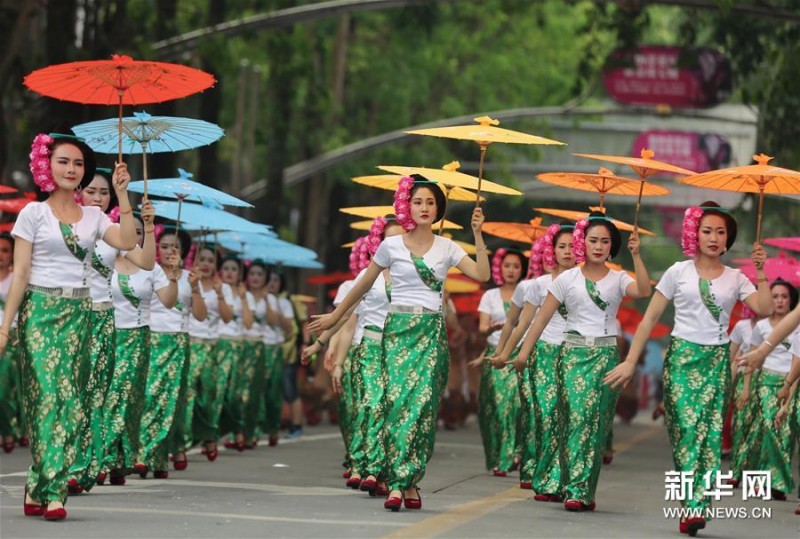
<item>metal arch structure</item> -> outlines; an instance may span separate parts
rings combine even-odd
[[[475,117],[485,115],[504,121],[510,121],[528,118],[540,118],[562,116],[582,116],[587,117],[611,114],[633,116],[654,112],[652,108],[615,105],[602,106],[570,107],[538,107],[510,109],[485,113],[481,112],[403,128],[358,141],[324,153],[310,159],[292,165],[284,169],[284,181],[286,186],[296,185],[327,169],[389,144],[408,142],[412,140],[418,141],[423,138],[409,134],[405,131],[472,123]],[[254,200],[266,193],[267,181],[262,179],[242,189],[239,195],[246,200]],[[703,110],[681,110],[679,115],[693,118],[714,120],[720,122],[742,123],[741,120],[721,118]]]
[[[220,36],[231,36],[250,31],[290,26],[300,23],[308,22],[353,12],[374,11],[427,4],[438,4],[451,3],[464,0],[330,0],[316,3],[262,13],[229,21],[212,26],[202,28],[154,43],[152,49],[154,56],[164,59],[175,58],[184,52],[196,48],[206,38]]]

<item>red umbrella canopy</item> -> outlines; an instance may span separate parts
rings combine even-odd
[[[57,99],[86,104],[111,105],[137,105],[167,101],[184,97],[209,88],[215,84],[215,78],[206,72],[187,66],[171,63],[137,60],[125,55],[113,55],[110,60],[83,61],[52,65],[32,72],[23,80],[26,87],[40,94]]]
[[[350,272],[341,271],[310,277],[307,279],[307,283],[311,285],[337,285],[349,280],[354,279],[355,275]]]
[[[789,282],[795,286],[800,286],[800,262],[781,250],[776,257],[767,258],[764,268],[767,278],[771,282],[780,277],[784,280]],[[740,265],[740,269],[751,281],[756,281],[756,270],[750,259],[734,259],[733,262]]]

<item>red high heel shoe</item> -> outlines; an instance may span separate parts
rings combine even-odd
[[[145,464],[141,463],[135,463],[134,468],[135,472],[138,473],[141,478],[143,479],[147,478],[148,468]]]
[[[28,447],[30,444],[29,439],[26,437],[20,437],[18,441],[18,445],[21,447]]]
[[[96,479],[96,484],[101,486],[105,484],[106,477],[106,473],[99,473]]]
[[[350,477],[346,482],[346,486],[352,489],[358,490],[360,488],[362,481],[360,477]]]
[[[32,503],[27,503],[28,493],[27,484],[24,491],[23,506],[24,516],[41,516],[45,514],[45,509],[42,504]]]
[[[225,441],[224,446],[227,449],[233,449],[237,448],[237,444],[234,440],[230,440],[230,439]]]
[[[388,496],[389,492],[387,488],[382,486],[378,486],[375,492],[375,496],[381,497],[385,497]],[[800,511],[800,506],[797,510]],[[799,513],[796,514],[800,514],[800,512]]]
[[[696,536],[698,531],[705,528],[706,522],[704,518],[700,517],[692,517],[685,521],[687,532],[686,532],[689,536],[694,537]]]
[[[402,496],[400,497],[388,497],[384,503],[384,508],[390,510],[394,512],[398,512],[399,511],[403,501]]]
[[[167,479],[169,474],[168,475],[168,471],[164,470],[155,470],[153,473],[153,477],[156,479]]]
[[[605,465],[610,465],[613,461],[614,457],[613,454],[604,454],[602,458],[602,463]]]
[[[688,527],[687,522],[683,520],[679,522],[679,532],[682,534],[688,534]]]
[[[418,510],[422,508],[422,502],[418,487],[414,487],[416,492],[417,498],[415,499],[411,499],[404,496],[404,504],[406,509],[411,509]]]
[[[67,515],[66,509],[62,506],[62,507],[50,510],[48,506],[44,511],[43,515],[46,520],[53,521],[65,519]]]
[[[520,486],[520,489],[532,490],[532,482],[528,481],[520,481],[519,488]]]
[[[575,499],[571,499],[564,502],[564,506],[567,511],[576,512],[594,511],[596,507],[595,501],[587,505],[580,501]]]
[[[3,451],[6,453],[10,453],[14,450],[16,443],[12,441],[10,442],[4,442],[3,445]]]
[[[268,443],[269,447],[274,447],[278,445],[278,439],[279,441],[278,435],[270,435],[269,438]]]
[[[174,469],[177,471],[182,471],[187,469],[188,465],[188,461],[187,460],[184,460],[180,461],[175,461],[173,464]]]
[[[109,475],[109,484],[117,486],[123,486],[126,484],[126,480],[125,476],[118,472],[112,471]]]
[[[214,450],[209,450],[205,448],[201,451],[201,454],[205,455],[208,461],[211,462],[215,461],[218,456],[218,451],[215,446]]]
[[[377,488],[377,480],[368,478],[362,481],[361,480],[360,489],[361,491],[368,492],[370,496],[375,496],[375,492]]]
[[[76,495],[81,494],[84,490],[80,485],[77,480],[73,478],[68,480],[67,485],[67,490],[69,495]]]
[[[498,470],[494,469],[496,470],[493,470],[493,476],[496,477],[505,477],[507,476],[507,472]]]

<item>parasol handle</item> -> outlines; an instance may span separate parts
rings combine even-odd
[[[122,149],[123,117],[123,92],[120,90],[118,90],[119,103],[118,112],[118,163],[122,163]]]
[[[763,215],[763,206],[764,188],[764,184],[759,183],[759,199],[757,219],[757,227],[756,242],[760,244],[761,240],[762,219]]]
[[[181,219],[182,202],[184,198],[184,196],[180,195],[178,197],[178,203],[179,203],[177,216],[176,225],[176,235],[177,237],[179,231]]]
[[[447,206],[446,205],[445,211],[443,215],[441,222],[440,220],[439,230],[438,234],[441,236],[443,233],[444,226],[447,208]],[[449,186],[445,186],[445,188],[446,204],[449,203],[449,196],[452,189],[453,188]]]
[[[147,189],[147,180],[148,176],[147,165],[147,142],[141,142],[143,153],[142,151],[143,163],[143,199],[145,202],[148,198]]]
[[[478,187],[476,195],[476,207],[480,207],[480,203],[481,187],[483,175],[485,156],[489,143],[487,142],[479,142],[480,148],[479,173],[478,171]]]
[[[239,259],[240,275],[239,279],[241,284],[244,280],[244,259],[245,243],[244,241],[240,241],[241,249],[241,255]]]
[[[643,195],[644,179],[640,178],[640,185],[636,208],[635,212],[635,216],[633,226],[634,231],[638,231],[638,219],[640,211],[641,204],[641,200]]]

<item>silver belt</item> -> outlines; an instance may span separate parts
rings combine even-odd
[[[200,337],[190,336],[190,342],[197,343],[203,343],[201,344],[210,343],[214,343],[219,339],[215,338],[206,338]]]
[[[761,370],[762,372],[778,376],[785,378],[789,373],[787,372],[781,372],[770,369],[764,368],[762,366]]]
[[[49,295],[56,296],[68,299],[75,299],[88,298],[90,295],[90,288],[86,287],[82,288],[54,287],[46,287],[29,284],[27,287],[28,290],[39,292]]]
[[[390,304],[388,311],[398,313],[423,314],[440,314],[440,311],[431,310],[421,306],[408,306],[404,305]]]
[[[593,337],[578,335],[571,333],[564,333],[564,346],[569,348],[584,347],[595,347],[612,346],[616,345],[617,340],[617,336],[607,336]]]
[[[106,311],[113,308],[113,301],[105,301],[103,302],[96,302],[92,303],[92,310],[98,312]]]
[[[382,341],[383,333],[381,332],[366,328],[363,328],[363,337],[367,338],[371,340],[376,341],[380,343]]]

